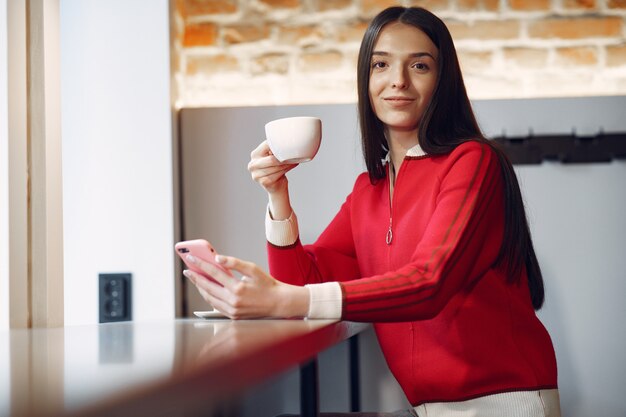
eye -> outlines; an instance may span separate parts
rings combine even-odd
[[[382,61],[374,61],[371,65],[372,69],[381,69],[386,67],[387,66],[386,62]]]
[[[415,68],[417,70],[422,72],[430,70],[428,65],[424,63],[419,62],[414,64],[413,63],[413,68]]]

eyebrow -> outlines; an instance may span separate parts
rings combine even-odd
[[[416,58],[420,58],[426,56],[427,56],[436,61],[436,60],[433,55],[427,52],[415,52],[417,53],[413,53],[409,54],[409,57]],[[373,51],[372,53],[373,57],[374,55],[381,56],[390,56],[391,54],[387,52],[379,51]]]

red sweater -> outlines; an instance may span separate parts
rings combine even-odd
[[[305,247],[298,241],[293,245],[283,248],[267,244],[271,274],[283,282],[300,285],[332,281],[340,281],[343,293],[342,320],[373,322],[383,352],[390,368],[413,407],[425,402],[459,401],[500,392],[557,388],[556,360],[550,337],[533,310],[525,273],[519,284],[509,284],[502,270],[493,266],[502,243],[504,220],[503,182],[497,157],[488,145],[468,141],[445,156],[406,157],[396,177],[392,205],[389,200],[389,181],[370,182],[367,173],[361,174],[339,212],[314,244]],[[385,240],[391,216],[393,220],[393,240],[389,246]]]

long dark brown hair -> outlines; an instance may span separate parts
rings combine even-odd
[[[495,143],[485,138],[479,127],[468,98],[454,45],[447,27],[437,16],[422,8],[389,7],[377,15],[368,26],[360,48],[357,75],[359,120],[361,132],[363,152],[370,179],[373,184],[386,177],[383,159],[389,150],[384,131],[384,125],[376,116],[372,108],[369,96],[369,82],[373,47],[382,28],[390,22],[399,22],[413,26],[424,32],[438,49],[438,76],[435,90],[419,124],[418,133],[420,147],[428,154],[437,155],[450,153],[456,146],[467,141],[478,141],[491,147],[498,157],[503,178],[505,205],[505,220],[503,242],[495,264],[504,268],[510,282],[518,282],[525,266],[533,306],[537,311],[544,303],[544,288],[541,270],[533,246],[518,181],[510,161]]]

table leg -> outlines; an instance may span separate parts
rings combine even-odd
[[[318,367],[317,358],[315,357],[309,362],[301,366],[300,371],[300,388],[301,410],[301,417],[319,417],[319,402],[318,379]]]
[[[356,412],[361,411],[360,398],[360,375],[358,334],[349,339],[349,366],[350,388],[350,412]]]

